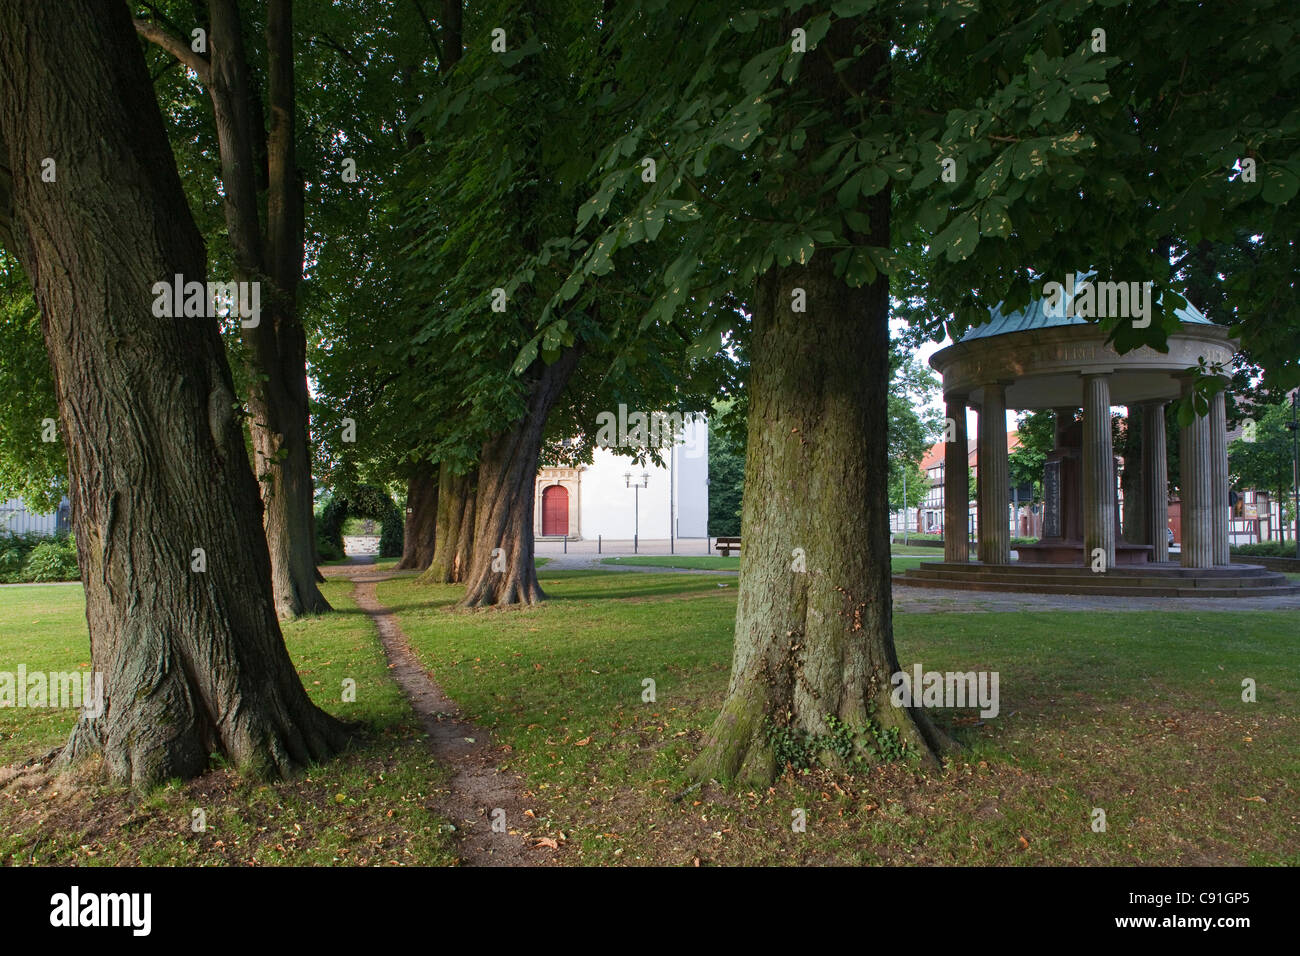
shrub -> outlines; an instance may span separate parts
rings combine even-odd
[[[37,580],[75,580],[79,576],[73,539],[69,537],[54,538],[34,533],[0,533],[0,583],[22,583]],[[56,549],[51,547],[43,550],[34,570],[56,576],[32,578],[26,568],[34,551],[42,545],[58,545],[59,561],[52,561]],[[61,577],[58,572],[60,566],[63,572]]]
[[[60,538],[46,539],[32,548],[22,569],[22,580],[33,582],[50,582],[71,581],[80,578],[74,539],[68,536]]]
[[[1231,547],[1231,553],[1237,555],[1248,556],[1294,558],[1296,554],[1296,547],[1294,541],[1267,541]]]
[[[344,557],[342,534],[343,524],[348,515],[348,501],[342,497],[330,495],[316,514],[317,549],[320,560],[336,560]]]
[[[345,556],[341,548],[336,547],[333,543],[322,538],[318,532],[316,540],[317,563],[332,561],[342,560]]]
[[[393,506],[384,516],[381,526],[381,532],[379,546],[379,557],[400,557],[403,551],[404,543],[404,520],[401,511]]]

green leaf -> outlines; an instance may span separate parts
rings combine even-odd
[[[547,327],[543,334],[541,346],[544,352],[551,352],[559,349],[563,341],[568,324],[563,320],[559,320]]]
[[[650,209],[646,212],[644,222],[644,227],[646,238],[651,241],[655,240],[661,231],[666,220],[666,211],[659,207]]]
[[[837,192],[836,200],[838,205],[844,209],[851,209],[855,207],[860,193],[865,170],[860,170],[847,178]]]
[[[870,11],[878,6],[880,0],[839,0],[831,5],[831,9],[837,18],[846,18],[860,16]]]
[[[1285,203],[1295,196],[1300,189],[1300,177],[1285,166],[1271,163],[1264,166],[1261,171],[1261,197],[1267,202],[1273,205],[1279,205]]]
[[[871,196],[881,191],[889,182],[888,172],[879,167],[870,167],[864,171],[862,179],[862,195]]]
[[[974,249],[979,240],[979,226],[972,211],[966,211],[953,220],[949,225],[935,240],[933,251],[937,254],[941,252],[945,253],[949,262],[961,261],[968,257]]]
[[[1004,237],[1009,236],[1012,229],[1012,223],[1008,213],[1006,200],[1001,197],[994,197],[980,205],[980,235]]]
[[[811,236],[805,234],[776,241],[773,248],[776,255],[778,265],[784,267],[793,264],[806,265],[811,258],[815,249],[815,242]]]
[[[857,288],[874,282],[878,273],[866,250],[862,248],[847,250],[846,262],[843,272],[843,279],[846,285]]]
[[[540,336],[535,336],[521,348],[512,368],[513,374],[518,375],[523,373],[537,359],[540,341]]]
[[[1037,175],[1046,169],[1046,157],[1041,141],[1038,140],[1019,144],[1015,149],[1012,166],[1013,173],[1017,179],[1026,179]]]
[[[927,232],[934,233],[940,228],[949,213],[949,203],[946,198],[939,196],[922,203],[917,209],[916,218],[917,223]]]
[[[807,48],[810,52],[815,49],[817,44],[823,39],[829,30],[830,24],[830,13],[822,13],[809,21],[806,27],[807,41]]]

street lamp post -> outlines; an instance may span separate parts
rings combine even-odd
[[[644,487],[648,487],[649,472],[643,472],[634,484],[631,472],[625,472],[625,482],[627,487],[634,489],[634,554],[639,552],[639,490]]]
[[[907,489],[906,484],[907,472],[905,467],[903,473],[903,483],[902,487],[903,499],[904,546],[908,545],[908,521],[907,498]]]
[[[1293,493],[1295,528],[1294,540],[1296,548],[1296,557],[1300,560],[1300,421],[1298,421],[1298,401],[1300,401],[1300,388],[1292,392],[1292,420],[1286,427],[1292,432],[1293,440]]]

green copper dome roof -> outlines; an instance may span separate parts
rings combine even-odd
[[[1045,307],[1046,297],[1034,301],[1025,310],[1004,314],[999,307],[990,308],[990,322],[969,328],[959,341],[963,342],[1005,334],[1063,326],[1096,324],[1086,318],[1066,315],[1056,316],[1047,314]],[[1174,311],[1180,321],[1190,324],[1214,324],[1198,309],[1189,303],[1187,307]],[[1094,272],[1079,276],[1079,282],[1092,277]]]

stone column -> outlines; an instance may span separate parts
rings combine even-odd
[[[1093,566],[1097,550],[1101,549],[1105,570],[1115,567],[1115,515],[1116,504],[1113,443],[1111,429],[1109,376],[1105,374],[1083,375],[1083,418],[1084,430],[1082,451],[1084,559],[1085,566]]]
[[[1125,457],[1123,475],[1120,486],[1124,496],[1121,508],[1122,520],[1122,532],[1121,539],[1133,544],[1150,545],[1148,523],[1145,516],[1147,503],[1144,479],[1147,469],[1148,456],[1144,438],[1145,426],[1140,406],[1132,405],[1127,409],[1126,430],[1129,437],[1136,428],[1139,435],[1135,456]],[[1135,448],[1131,438],[1125,444],[1126,452]]]
[[[1195,415],[1190,423],[1180,429],[1180,479],[1182,540],[1181,545],[1181,566],[1189,568],[1208,568],[1215,564],[1213,522],[1213,477],[1210,419],[1208,415]],[[1191,391],[1191,380],[1186,378],[1183,382],[1184,398]]]
[[[1231,564],[1229,533],[1230,508],[1229,503],[1227,444],[1226,431],[1226,407],[1225,392],[1219,391],[1212,397],[1209,418],[1211,469],[1211,514],[1214,563],[1218,565]]]
[[[979,412],[978,457],[979,481],[978,558],[985,564],[1006,564],[1010,562],[1009,508],[1009,476],[1005,392],[1001,382],[983,386],[984,400]]]
[[[1142,543],[1153,545],[1152,560],[1156,562],[1168,562],[1168,545],[1167,541],[1168,511],[1167,449],[1164,402],[1148,402],[1141,405],[1142,428],[1142,465],[1141,486],[1143,530]]]
[[[966,402],[966,395],[951,394],[945,397],[947,418],[952,424],[951,428],[946,427],[944,470],[944,557],[947,562],[969,562],[968,522],[969,508],[969,477]]]

